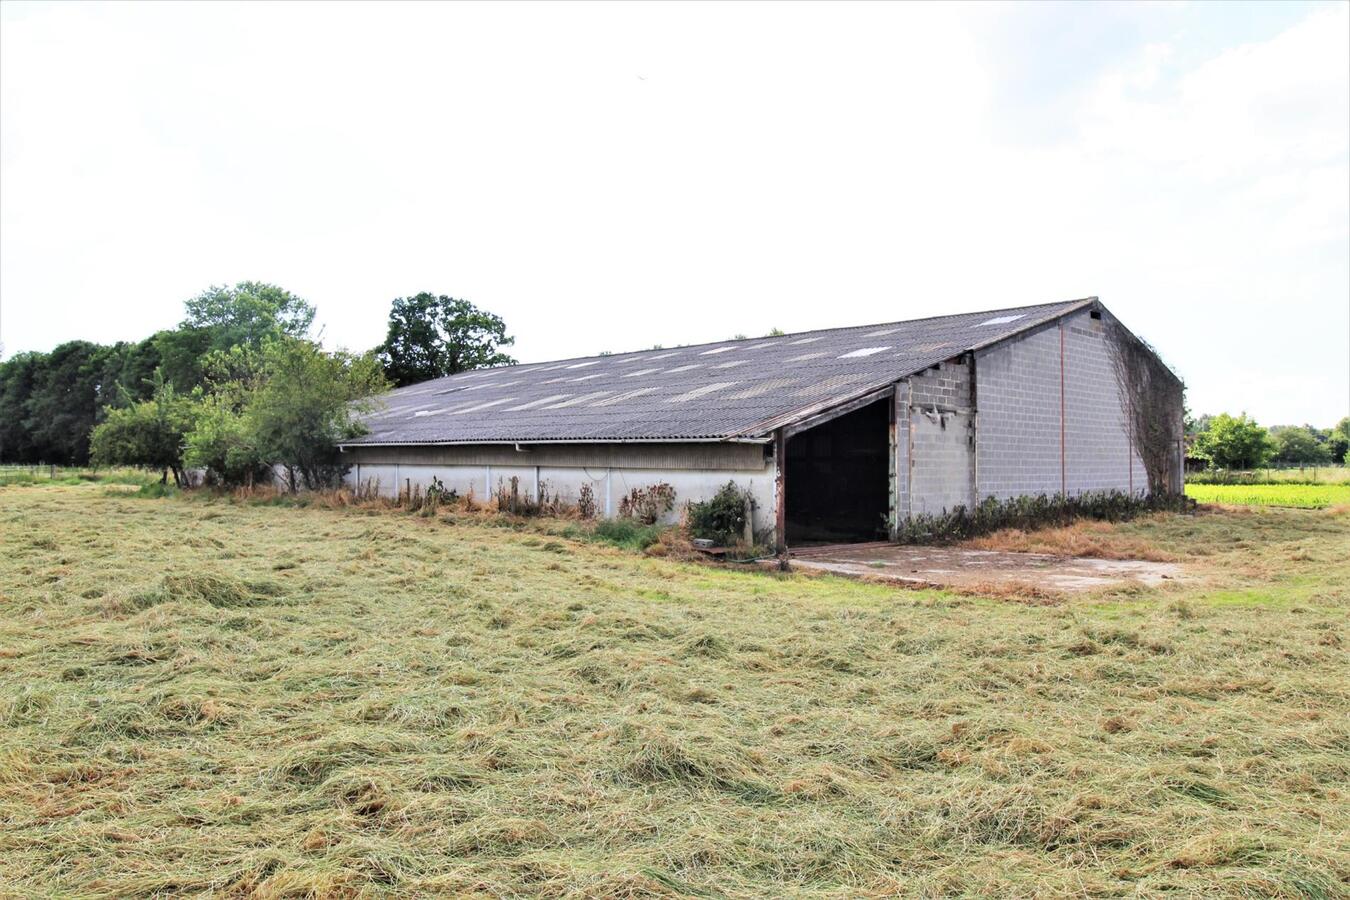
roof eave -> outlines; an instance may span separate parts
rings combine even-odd
[[[567,439],[524,439],[516,440],[500,439],[453,441],[414,440],[392,441],[351,441],[337,444],[339,450],[345,451],[352,448],[403,446],[528,446],[574,444],[631,444],[720,443],[768,444],[772,439],[768,436],[759,437],[737,434],[729,435],[698,437],[591,438],[580,437]]]

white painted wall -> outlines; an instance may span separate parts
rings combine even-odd
[[[632,490],[664,482],[675,488],[675,509],[663,517],[663,523],[677,522],[686,503],[706,501],[730,481],[751,493],[755,507],[753,524],[757,533],[774,527],[774,471],[771,460],[763,462],[759,468],[726,469],[722,468],[679,469],[614,466],[537,466],[538,479],[551,495],[558,492],[567,503],[575,503],[584,484],[592,486],[599,517],[617,517],[621,499]],[[354,463],[346,478],[347,486],[374,488],[383,496],[395,497],[408,485],[426,490],[434,478],[463,497],[471,493],[478,501],[489,499],[498,486],[507,486],[513,476],[518,478],[521,495],[533,496],[537,467],[530,465],[387,463]]]

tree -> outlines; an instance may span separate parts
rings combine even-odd
[[[42,461],[41,452],[27,423],[29,402],[44,373],[46,354],[28,352],[18,354],[0,364],[0,462],[34,463]]]
[[[1211,468],[1232,469],[1254,469],[1265,465],[1275,450],[1268,431],[1244,413],[1237,418],[1223,412],[1211,420],[1209,428],[1197,435],[1193,450],[1194,456],[1207,460]]]
[[[116,380],[119,387],[119,403],[123,391],[127,393],[133,401],[148,399],[152,396],[156,369],[161,368],[161,355],[153,337],[134,343],[127,343],[121,355]],[[179,390],[184,390],[185,386],[179,386]]]
[[[1330,448],[1321,440],[1321,435],[1309,426],[1287,426],[1270,430],[1274,446],[1274,461],[1281,464],[1298,465],[1325,464],[1331,461]]]
[[[160,367],[160,356],[152,340],[148,339],[137,343],[119,342],[107,348],[102,357],[101,369],[97,379],[95,404],[98,409],[108,406],[123,406],[150,398],[153,392],[154,371]]]
[[[1210,414],[1202,414],[1199,416],[1194,416],[1187,410],[1184,419],[1184,432],[1187,438],[1193,438],[1202,432],[1207,431],[1214,417]]]
[[[250,486],[269,477],[269,469],[258,447],[246,415],[221,396],[209,395],[202,399],[191,431],[185,435],[183,460],[186,467],[206,469],[206,483],[228,486]]]
[[[514,338],[507,336],[505,323],[499,316],[479,309],[467,301],[424,292],[411,297],[394,299],[390,313],[387,337],[378,350],[387,377],[396,386],[402,386],[478,368],[514,364],[515,360],[499,349],[514,344]]]
[[[312,305],[278,286],[244,280],[233,287],[213,286],[185,303],[185,318],[178,328],[160,331],[150,339],[159,356],[165,379],[173,383],[179,392],[185,392],[203,383],[205,376],[202,366],[205,357],[212,352],[227,352],[236,345],[260,351],[266,341],[286,337],[303,338],[312,327],[315,311]]]
[[[245,427],[260,459],[285,466],[292,492],[302,483],[308,489],[336,486],[347,468],[338,457],[337,442],[363,433],[359,416],[373,408],[372,396],[387,389],[388,385],[375,354],[356,355],[340,352],[330,355],[309,341],[286,338],[267,343],[263,352],[264,382],[248,404]]]
[[[104,390],[101,380],[110,349],[85,341],[72,341],[57,346],[42,359],[31,393],[27,400],[25,424],[41,461],[69,465],[83,465],[89,462],[89,435],[99,419],[102,403],[112,391]]]
[[[0,460],[15,462],[40,462],[81,465],[89,461],[89,431],[102,419],[104,406],[121,405],[150,397],[150,388],[141,380],[154,369],[145,370],[141,345],[122,342],[108,347],[81,340],[61,344],[49,353],[23,353],[0,365]]]
[[[212,334],[208,329],[182,327],[159,331],[149,339],[160,359],[159,367],[165,380],[174,384],[177,390],[185,392],[201,384],[203,376],[201,365],[202,359],[212,348]]]
[[[226,350],[234,346],[261,347],[266,340],[283,337],[300,338],[307,335],[315,317],[314,306],[278,286],[244,280],[233,287],[213,286],[185,303],[186,317],[181,327],[188,329],[202,329],[210,333],[210,349]]]
[[[94,460],[100,465],[133,465],[162,469],[161,483],[167,482],[167,475],[172,472],[176,485],[183,486],[183,450],[187,432],[193,427],[194,407],[192,399],[176,393],[172,384],[164,380],[162,372],[156,371],[152,398],[123,408],[109,410],[105,421],[94,428],[90,440]]]
[[[0,366],[0,460],[82,465],[90,461],[90,437],[94,427],[105,419],[110,408],[125,407],[150,399],[157,381],[171,384],[179,396],[185,396],[206,380],[209,361],[239,346],[258,353],[266,341],[304,336],[312,326],[315,310],[309,303],[276,286],[256,282],[242,282],[232,287],[215,286],[185,303],[186,318],[179,328],[162,331],[143,341],[103,346],[83,341],[66,342],[47,353],[20,354]]]
[[[1350,415],[1341,419],[1331,430],[1328,436],[1328,448],[1332,463],[1348,463],[1347,455],[1350,451]]]
[[[226,351],[212,351],[205,356],[201,364],[205,392],[192,431],[187,435],[184,462],[189,467],[205,469],[207,483],[230,486],[251,486],[270,477],[270,471],[251,428],[247,410],[265,382],[264,353],[246,346],[236,346]]]

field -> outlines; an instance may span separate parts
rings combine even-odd
[[[1151,547],[1189,565],[1192,579],[1152,590],[1134,586],[1063,602],[1017,603],[834,579],[710,568],[564,538],[547,522],[504,527],[462,515],[421,518],[383,510],[295,508],[196,497],[144,498],[132,488],[86,483],[0,487],[0,892],[23,896],[724,896],[1342,896],[1350,871],[1350,730],[1345,628],[1350,597],[1350,517],[1343,510],[1231,509],[1091,526],[1095,547]]]
[[[1293,483],[1241,484],[1202,484],[1188,483],[1185,488],[1187,496],[1201,503],[1210,503],[1255,506],[1269,506],[1320,509],[1340,505],[1350,504],[1350,483],[1297,484]]]
[[[87,468],[51,466],[0,465],[0,487],[16,485],[63,485],[70,486],[94,482],[107,484],[142,485],[158,482],[159,476],[142,469],[122,468],[95,470]]]
[[[1297,483],[1302,484],[1350,484],[1350,466],[1338,465],[1310,465],[1302,467],[1275,468],[1211,472],[1203,471],[1186,473],[1186,481],[1193,483],[1230,483],[1263,484]]]

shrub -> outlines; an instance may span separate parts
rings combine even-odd
[[[184,462],[188,467],[206,469],[206,481],[211,484],[234,487],[269,483],[272,477],[272,470],[261,457],[250,433],[248,419],[225,398],[218,396],[208,396],[200,403],[194,426],[185,437]]]
[[[287,487],[294,493],[302,483],[307,490],[339,486],[348,466],[338,453],[337,443],[364,432],[360,417],[376,407],[371,397],[387,387],[378,361],[372,354],[326,353],[319,346],[307,341],[291,339],[271,342],[263,346],[263,384],[249,400],[245,417],[250,446],[255,447],[261,459],[285,466]]]
[[[133,465],[160,469],[164,474],[162,481],[166,482],[171,471],[176,485],[184,486],[183,446],[186,434],[193,426],[194,408],[191,399],[176,393],[171,383],[165,381],[156,369],[153,398],[121,409],[109,409],[106,420],[93,429],[90,440],[93,461],[99,465]]]
[[[663,482],[641,488],[635,488],[620,501],[619,516],[624,519],[635,519],[643,524],[651,525],[657,522],[661,515],[673,509],[676,492],[670,484]]]
[[[742,540],[746,523],[746,512],[751,500],[749,492],[738,487],[734,481],[729,481],[709,500],[690,504],[688,508],[688,524],[692,535],[697,538],[705,538],[722,545],[737,543]]]
[[[1118,491],[1102,491],[1069,496],[1055,495],[1020,496],[1004,500],[992,497],[986,499],[972,510],[962,505],[941,513],[912,516],[898,526],[895,539],[900,543],[937,543],[961,540],[1005,528],[1028,530],[1052,524],[1063,524],[1078,518],[1111,521],[1127,520],[1145,512],[1168,510],[1188,510],[1194,508],[1194,501],[1180,495],[1150,495],[1134,496]]]

